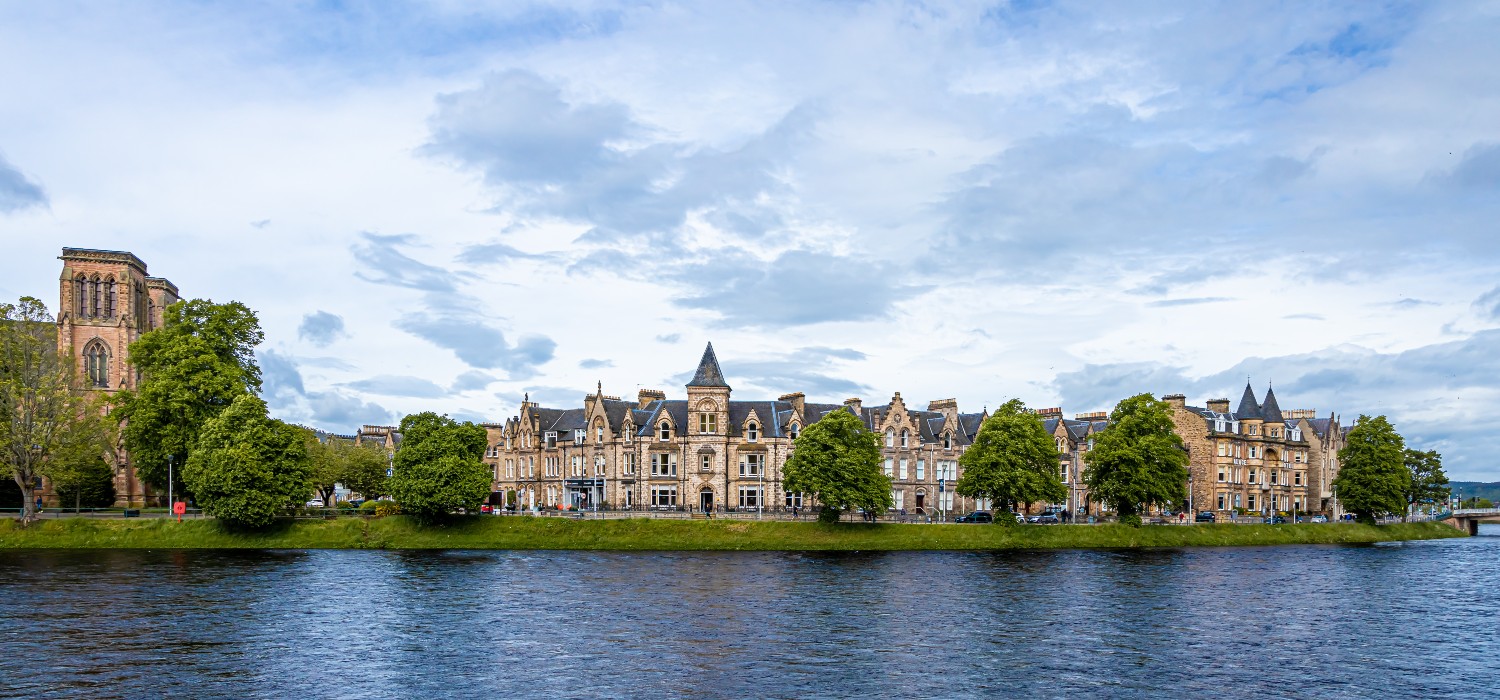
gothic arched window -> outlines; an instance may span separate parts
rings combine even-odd
[[[908,429],[902,429],[900,436],[900,445],[903,449],[909,447],[909,440],[910,434]]]
[[[107,346],[102,342],[96,339],[88,344],[84,351],[84,361],[86,373],[90,386],[104,388],[109,387],[109,354]]]
[[[659,425],[659,441],[669,441],[671,436],[670,424],[666,421],[662,421]]]
[[[115,280],[111,277],[104,282],[105,289],[104,296],[104,316],[108,318],[113,318],[116,313],[117,301]]]
[[[759,428],[757,423],[752,421],[747,426],[746,432],[748,441],[751,442],[757,442],[759,435]]]
[[[102,304],[102,285],[99,277],[96,274],[90,281],[90,316],[96,317],[100,315]]]
[[[88,294],[87,289],[88,281],[86,277],[80,274],[74,279],[75,293],[75,315],[79,317],[84,317],[88,315],[87,304]]]

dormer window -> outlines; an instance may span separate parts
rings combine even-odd
[[[1214,430],[1217,432],[1224,432],[1226,428],[1226,423],[1222,420],[1216,420]]]
[[[623,427],[621,435],[624,443],[629,444],[632,442],[632,438],[634,431],[633,426],[628,423]]]
[[[910,435],[909,430],[903,429],[900,436],[900,447],[905,448],[909,447],[909,441]]]
[[[575,445],[583,445],[586,440],[586,431],[582,429],[574,429],[574,439]]]
[[[550,431],[544,434],[544,444],[547,449],[554,449],[556,446],[558,436],[556,432]]]
[[[1289,439],[1293,441],[1302,441],[1300,429],[1292,429],[1289,433]]]
[[[943,449],[948,450],[952,449],[952,432],[944,432],[942,437]]]
[[[671,437],[671,433],[670,424],[666,421],[662,421],[658,427],[658,439],[661,441],[668,441]]]
[[[746,428],[746,437],[748,442],[757,442],[759,435],[759,431],[758,424],[754,422],[750,422]]]
[[[790,438],[795,441],[800,433],[800,426],[794,422],[790,424],[789,431]]]

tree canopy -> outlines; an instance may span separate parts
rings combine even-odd
[[[833,411],[801,431],[794,443],[794,448],[784,467],[783,489],[790,493],[814,494],[822,507],[818,518],[824,522],[836,522],[844,510],[859,508],[874,512],[882,512],[892,507],[891,480],[881,472],[881,450],[878,436],[865,428],[861,420],[848,411],[843,409]]]
[[[389,491],[403,512],[425,521],[439,520],[461,509],[476,511],[491,491],[493,474],[481,461],[489,440],[484,428],[469,422],[460,423],[444,415],[424,412],[403,417],[400,426],[402,441],[395,454],[393,474],[389,481]]]
[[[204,512],[234,527],[257,528],[268,525],[287,508],[304,500],[311,491],[311,471],[301,428],[268,417],[265,402],[251,393],[240,394],[224,411],[203,423],[202,433],[182,470],[185,483]]]
[[[86,417],[90,408],[83,394],[73,387],[74,367],[58,355],[56,326],[44,303],[34,297],[21,297],[16,304],[0,304],[0,461],[22,494],[22,522],[30,522],[37,517],[31,491],[62,446],[77,437],[81,417]]]
[[[367,499],[372,499],[386,494],[388,460],[384,448],[365,445],[356,446],[353,440],[330,436],[321,442],[311,431],[307,431],[305,437],[312,470],[312,481],[326,507],[330,505],[337,483]]]
[[[1171,406],[1148,393],[1134,396],[1121,401],[1110,414],[1110,424],[1095,437],[1093,446],[1085,456],[1086,466],[1082,477],[1090,492],[1090,498],[1110,505],[1119,515],[1122,522],[1139,522],[1141,511],[1154,505],[1169,506],[1186,500],[1187,465],[1190,457],[1174,429]]]
[[[134,461],[139,479],[162,489],[167,485],[169,462],[179,468],[186,463],[205,423],[226,409],[238,396],[260,393],[261,375],[254,358],[254,348],[265,338],[254,312],[239,302],[216,304],[208,300],[197,299],[174,303],[165,309],[163,327],[147,332],[129,348],[130,361],[143,377],[135,392],[123,392],[120,398],[124,442]]]
[[[1055,441],[1046,431],[1040,417],[1026,410],[1024,403],[1015,398],[1001,406],[983,422],[973,443],[958,460],[964,471],[954,490],[961,496],[987,498],[1014,511],[1017,504],[1060,501],[1066,498],[1067,490],[1060,478],[1059,458]]]
[[[1344,509],[1356,515],[1357,519],[1369,523],[1382,514],[1403,512],[1407,504],[1406,495],[1412,487],[1412,477],[1407,468],[1404,441],[1384,415],[1372,417],[1361,415],[1345,439],[1345,446],[1339,450],[1340,470],[1333,483],[1337,491],[1337,497]]]
[[[100,392],[87,392],[80,395],[80,412],[64,434],[58,448],[51,457],[44,470],[62,507],[111,507],[116,501],[114,473],[118,458],[116,451],[118,427],[116,419],[108,413],[111,407],[107,395]]]
[[[1451,494],[1448,479],[1442,468],[1441,455],[1435,451],[1420,451],[1408,448],[1404,450],[1405,465],[1410,475],[1410,484],[1405,495],[1407,505],[1432,505],[1442,503],[1446,504]]]

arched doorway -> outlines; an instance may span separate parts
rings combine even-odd
[[[705,487],[700,492],[700,509],[704,512],[708,512],[712,511],[714,504],[714,495],[712,489]]]
[[[915,513],[920,515],[925,513],[925,498],[926,494],[924,488],[918,488],[915,493]]]

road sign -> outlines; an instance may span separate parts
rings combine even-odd
[[[945,479],[939,479],[938,482],[939,488],[939,492],[942,493],[945,491]]]
[[[182,518],[186,511],[186,506],[185,502],[175,502],[172,508],[172,512],[177,516],[178,522],[181,522]]]

